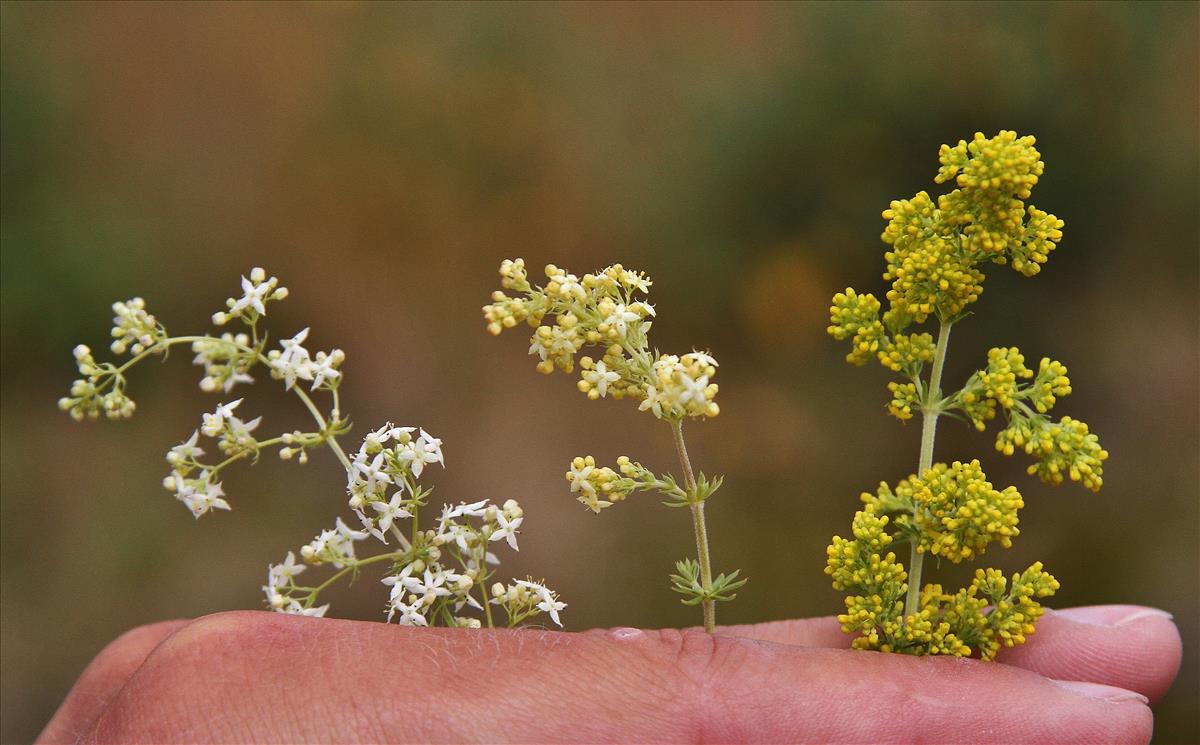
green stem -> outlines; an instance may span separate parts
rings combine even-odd
[[[922,477],[932,466],[934,444],[937,420],[941,412],[941,380],[946,356],[951,324],[943,321],[940,327],[927,394],[923,403],[923,419],[922,436],[917,477]],[[919,550],[919,540],[914,540],[910,546],[909,578],[905,609],[905,617],[910,616],[918,611],[924,553]],[[914,502],[913,508],[914,518],[920,505]]]
[[[360,560],[343,568],[321,584],[312,589],[307,602],[311,605],[315,600],[317,595],[322,591],[326,589],[347,573],[354,571],[363,566],[389,559],[395,560],[404,556],[405,551],[396,552],[381,554],[375,556]]]
[[[492,612],[490,607],[491,603],[490,593],[490,589],[487,585],[487,574],[485,570],[481,570],[479,583],[481,587],[481,593],[483,597],[483,602],[488,628],[494,628],[494,624]]]
[[[335,454],[347,472],[351,471],[350,460],[333,435],[328,432],[328,423],[306,392],[294,385],[292,390],[300,399],[319,426],[320,432],[325,442]],[[132,366],[147,357],[173,345],[201,341],[213,341],[215,337],[205,336],[183,336],[170,338],[144,351],[114,370],[114,375],[121,375]],[[233,343],[234,346],[244,353],[253,354],[259,362],[269,366],[270,360],[257,349]]]
[[[712,575],[703,501],[694,501],[697,493],[697,484],[682,433],[682,419],[672,422],[672,431],[675,445],[680,461],[687,491],[692,500],[689,504],[692,517],[699,565],[701,574],[701,582],[706,590],[710,589],[712,584]],[[704,629],[709,633],[713,633],[715,629],[715,602],[712,598],[702,601]]]

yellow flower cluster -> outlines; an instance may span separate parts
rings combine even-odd
[[[901,421],[909,420],[913,415],[914,409],[919,409],[921,403],[915,383],[900,383],[892,381],[888,383],[888,389],[892,394],[892,399],[888,405],[888,412]]]
[[[935,199],[923,190],[910,199],[894,200],[881,216],[888,222],[880,238],[891,247],[884,255],[888,266],[883,276],[893,284],[887,295],[892,311],[920,324],[933,314],[943,321],[953,321],[982,294],[984,275],[976,265],[982,262],[1008,263],[1027,276],[1035,275],[1062,237],[1063,221],[1025,203],[1044,168],[1032,136],[1019,137],[1012,131],[1002,131],[991,139],[978,132],[970,143],[961,140],[956,147],[942,146],[939,156],[941,167],[934,181],[940,184],[953,179],[958,188]]]
[[[1019,138],[1013,131],[1001,131],[996,137],[988,138],[977,131],[971,143],[961,140],[954,148],[943,144],[939,151],[940,168],[934,182],[941,184],[954,178],[959,188],[972,188],[1008,192],[1022,199],[1030,197],[1031,190],[1043,173],[1044,165],[1035,146],[1036,138],[1030,134]]]
[[[893,248],[884,254],[888,265],[883,279],[893,281],[887,297],[894,309],[910,314],[918,324],[923,322],[932,314],[943,320],[951,320],[960,315],[968,304],[975,301],[982,292],[983,273],[976,268],[975,256],[963,250],[962,242],[944,221],[941,211],[935,206],[927,193],[922,191],[910,200],[895,200],[882,214],[884,219],[889,221],[881,238]]]
[[[624,500],[633,492],[655,490],[667,492],[679,489],[675,481],[661,479],[639,463],[633,461],[627,456],[620,456],[617,461],[620,474],[610,468],[597,466],[595,458],[591,455],[573,458],[565,477],[571,485],[571,492],[577,494],[577,500],[593,512],[598,513],[603,509]]]
[[[1030,475],[1036,474],[1045,483],[1061,484],[1066,476],[1093,491],[1099,491],[1103,484],[1103,464],[1109,453],[1100,446],[1097,436],[1089,432],[1088,424],[1068,416],[1053,424],[1043,416],[1014,418],[1010,425],[997,435],[996,449],[1009,456],[1019,449],[1038,460],[1027,468]]]
[[[904,513],[897,517],[896,524],[903,530],[911,526],[918,542],[919,551],[943,557],[954,563],[972,559],[984,553],[988,544],[995,540],[1005,548],[1011,547],[1012,539],[1018,535],[1018,512],[1024,505],[1021,495],[1012,485],[999,492],[988,482],[977,459],[968,463],[936,464],[921,476],[912,475],[898,484],[893,493],[884,483],[876,495],[864,494],[864,500],[883,509],[904,505]]]
[[[1002,131],[991,139],[978,132],[971,143],[961,141],[953,148],[943,145],[938,156],[942,165],[935,180],[939,184],[953,179],[959,188],[939,198],[938,207],[948,225],[961,231],[962,248],[979,260],[985,257],[1002,265],[1010,260],[1014,268],[1027,276],[1036,274],[1062,236],[1063,222],[1054,216],[1024,204],[1045,169],[1033,136],[1018,137],[1013,131]]]
[[[935,349],[933,337],[927,333],[921,334],[901,334],[894,337],[889,345],[879,350],[878,359],[883,366],[895,372],[904,372],[911,376],[918,375],[924,364],[932,360]]]
[[[500,267],[501,287],[483,310],[488,329],[493,335],[524,322],[535,328],[528,352],[540,358],[536,369],[549,375],[556,369],[573,374],[577,356],[587,345],[603,350],[599,360],[587,355],[579,359],[581,369],[577,387],[591,399],[628,397],[640,401],[640,407],[663,419],[676,420],[686,417],[714,417],[720,412],[714,399],[719,387],[711,381],[718,365],[710,354],[698,352],[677,356],[652,354],[647,335],[656,311],[644,298],[652,284],[644,274],[616,264],[580,277],[552,264],[545,267],[546,286],[531,286],[523,259],[505,260]]]
[[[987,398],[996,402],[1006,410],[1013,408],[1020,393],[1019,380],[1033,377],[1033,372],[1024,365],[1024,357],[1016,346],[1008,348],[991,348],[988,353],[988,368],[979,374],[979,379]]]
[[[1040,561],[1012,578],[1011,587],[999,569],[977,570],[973,583],[954,594],[945,594],[940,584],[926,584],[921,591],[918,612],[905,616],[903,612],[908,576],[890,548],[895,537],[887,532],[890,517],[878,513],[880,509],[897,510],[903,498],[889,493],[873,498],[854,517],[851,540],[835,536],[827,551],[826,571],[836,589],[853,593],[845,599],[846,612],[837,616],[844,632],[857,635],[852,644],[853,648],[919,655],[977,656],[991,661],[1002,647],[1023,643],[1044,611],[1037,600],[1053,595],[1060,585],[1051,575],[1043,571]]]
[[[851,351],[846,358],[848,362],[860,366],[866,364],[880,349],[881,343],[886,343],[887,339],[883,324],[879,321],[880,302],[871,294],[858,294],[851,288],[847,288],[844,293],[837,293],[833,298],[830,310],[831,324],[826,331],[838,341],[852,337]]]
[[[1069,395],[1072,391],[1070,379],[1067,375],[1067,368],[1059,362],[1043,357],[1040,362],[1036,379],[1029,393],[1029,398],[1039,413],[1047,413],[1055,404],[1059,398]]]

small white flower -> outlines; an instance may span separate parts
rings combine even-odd
[[[378,453],[368,462],[366,452],[360,452],[351,464],[350,489],[361,485],[364,489],[366,494],[375,494],[378,484],[394,484],[392,478],[385,470],[385,458],[382,452]]]
[[[204,455],[205,451],[197,446],[199,431],[196,429],[187,441],[171,448],[166,457],[167,462],[172,465],[176,466]]]
[[[280,611],[287,614],[311,617],[323,617],[330,606],[327,604],[323,606],[306,608],[295,600],[290,600],[287,606]]]
[[[644,411],[649,410],[658,418],[663,418],[663,398],[657,387],[647,383],[645,386],[645,397],[639,405],[639,410]]]
[[[699,379],[694,379],[685,373],[680,373],[679,378],[681,389],[677,398],[678,402],[682,405],[692,404],[701,408],[707,401],[705,391],[708,385],[708,375],[702,375]]]
[[[591,496],[596,496],[596,490],[594,485],[589,478],[595,468],[585,463],[582,467],[578,467],[573,463],[570,471],[572,480],[570,490],[573,494],[581,491],[585,494]]]
[[[343,521],[341,517],[337,517],[335,525],[335,528],[340,537],[344,540],[350,543],[357,541],[363,540],[368,536],[368,532],[364,530],[353,530]]]
[[[419,437],[398,451],[398,457],[403,461],[407,462],[414,477],[419,478],[426,464],[438,463],[444,465],[444,460],[441,448],[442,441],[428,434],[422,429]]]
[[[565,608],[566,604],[557,600],[556,594],[542,584],[524,580],[515,580],[515,584],[537,594],[539,601],[536,606],[540,610],[547,613],[556,624],[563,627],[558,613]]]
[[[256,283],[243,276],[240,281],[243,294],[229,309],[229,314],[237,316],[246,308],[253,308],[259,315],[266,316],[265,301],[274,289],[274,284],[267,281],[260,280]]]
[[[402,578],[399,583],[409,592],[422,600],[425,605],[431,604],[436,597],[445,597],[451,595],[451,591],[446,585],[446,577],[444,572],[433,572],[427,567],[421,577],[416,577],[409,575]]]
[[[188,508],[197,519],[212,509],[231,510],[230,504],[225,500],[222,485],[218,482],[210,482],[211,475],[209,471],[204,470],[197,479],[186,479],[178,472],[173,472],[175,497]]]
[[[519,550],[516,538],[517,531],[523,521],[523,517],[507,518],[502,511],[498,511],[496,515],[496,519],[499,529],[490,534],[489,541],[495,541],[504,538],[513,550]]]
[[[268,586],[272,588],[281,588],[291,584],[293,578],[307,569],[303,563],[297,564],[294,553],[289,551],[283,563],[269,566],[268,577]]]
[[[302,344],[306,339],[310,328],[305,328],[290,339],[280,341],[283,352],[272,352],[271,356],[270,365],[275,374],[285,382],[285,387],[288,391],[294,386],[297,379],[308,380],[313,380],[313,365],[309,352]]]
[[[388,531],[396,519],[412,518],[412,514],[401,504],[404,495],[402,491],[397,491],[389,502],[376,501],[370,503],[372,508],[379,513],[375,523],[378,531]]]
[[[627,335],[628,324],[640,320],[641,316],[623,304],[617,304],[614,311],[604,321],[605,324],[617,331],[619,337],[623,338]]]
[[[399,625],[419,626],[423,627],[428,626],[428,622],[423,614],[421,613],[422,605],[420,601],[410,604],[397,600],[390,605],[388,616],[389,622],[396,611],[400,611],[400,617],[398,620]]]
[[[310,389],[314,391],[327,381],[336,381],[343,375],[336,367],[344,356],[341,350],[336,349],[328,355],[320,351],[314,361],[309,364],[308,373],[312,378],[313,383]]]
[[[586,371],[582,373],[583,379],[590,383],[598,393],[601,398],[606,396],[609,385],[620,380],[620,376],[618,373],[608,370],[604,362],[602,360],[595,363],[594,368]]]
[[[229,439],[235,442],[245,442],[253,439],[252,432],[261,424],[262,418],[261,416],[247,422],[245,422],[236,417],[229,417]]]
[[[485,513],[489,504],[489,500],[486,499],[471,503],[460,502],[457,506],[452,507],[448,505],[444,505],[442,514],[440,520],[445,522],[461,516],[482,517]]]
[[[201,432],[207,436],[212,437],[217,437],[224,428],[225,420],[233,416],[232,412],[236,409],[243,399],[239,399],[225,404],[218,405],[213,413],[203,415]]]
[[[702,366],[706,366],[719,367],[717,360],[708,353],[693,350],[690,354],[691,357],[694,361]]]

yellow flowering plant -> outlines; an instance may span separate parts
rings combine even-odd
[[[580,277],[552,264],[545,267],[546,286],[531,285],[523,259],[505,260],[500,267],[501,287],[482,310],[490,333],[497,335],[524,322],[534,329],[528,353],[539,358],[538,371],[574,373],[577,356],[586,346],[595,349],[595,356],[580,356],[578,389],[589,397],[638,400],[640,409],[669,424],[681,467],[682,483],[669,473],[660,475],[623,455],[617,460],[617,469],[599,465],[591,455],[573,458],[565,477],[579,501],[596,514],[638,491],[659,492],[667,506],[689,508],[696,542],[696,557],[676,562],[676,573],[670,576],[672,589],[683,595],[684,604],[701,606],[706,631],[715,629],[715,603],[735,599],[734,591],[746,583],[737,570],[713,577],[704,508],[706,500],[721,487],[722,480],[694,472],[681,429],[685,418],[702,419],[718,416],[716,373],[718,363],[709,353],[695,351],[679,356],[659,353],[649,346],[648,336],[656,310],[646,300],[652,282],[642,273],[616,264]]]
[[[982,294],[985,263],[1007,264],[1028,278],[1036,275],[1062,238],[1063,221],[1026,203],[1044,168],[1034,137],[1003,130],[991,139],[977,132],[972,141],[941,146],[936,183],[954,182],[957,188],[935,199],[923,191],[910,199],[893,201],[883,215],[888,303],[886,311],[876,296],[849,289],[834,295],[828,332],[837,340],[851,340],[848,362],[861,366],[874,358],[901,378],[889,384],[889,413],[904,422],[920,412],[923,424],[918,470],[894,486],[882,482],[875,493],[862,493],[863,509],[854,515],[851,538],[834,537],[828,549],[826,570],[835,588],[849,593],[840,622],[856,648],[913,654],[940,654],[994,659],[1000,648],[1023,643],[1043,613],[1039,600],[1053,595],[1060,583],[1037,562],[1009,579],[997,569],[978,570],[970,586],[951,593],[936,584],[921,585],[923,560],[927,554],[956,563],[980,557],[992,542],[1010,548],[1024,499],[1015,487],[996,489],[987,479],[978,461],[933,463],[936,425],[943,414],[962,419],[981,431],[1001,412],[1006,423],[996,437],[996,449],[1009,456],[1020,450],[1034,459],[1027,471],[1054,485],[1068,478],[1098,492],[1107,453],[1085,423],[1066,416],[1054,422],[1048,412],[1072,390],[1065,365],[1045,357],[1032,369],[1017,348],[992,348],[984,368],[972,374],[959,391],[943,391],[942,376],[951,329]],[[907,571],[899,562],[894,549],[907,542],[910,552]],[[936,335],[911,329],[936,322]]]

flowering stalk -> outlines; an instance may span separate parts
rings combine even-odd
[[[933,452],[937,421],[942,412],[941,391],[941,380],[952,323],[942,322],[939,328],[939,335],[932,362],[932,367],[926,396],[922,406],[923,417],[921,446],[917,473],[926,473],[932,466]],[[905,607],[905,617],[918,611],[924,553],[917,541],[910,545],[909,581]],[[914,504],[914,520],[918,505]]]
[[[701,587],[712,587],[712,578],[707,531],[704,513],[704,504],[702,501],[689,504],[692,517],[700,575]],[[682,431],[682,420],[673,422],[672,430],[674,437],[674,442],[680,461],[686,489],[690,492],[695,492],[697,484],[691,465]],[[705,596],[702,600],[703,623],[706,630],[711,633],[715,628],[715,599]]]
[[[579,501],[596,514],[638,491],[657,492],[667,498],[664,504],[691,510],[697,556],[679,561],[671,578],[671,589],[684,595],[682,603],[702,606],[705,630],[715,630],[715,602],[733,600],[735,590],[745,584],[736,571],[713,578],[703,503],[722,485],[720,477],[711,481],[692,470],[682,432],[684,418],[710,418],[718,415],[716,375],[717,362],[710,354],[696,351],[680,356],[652,353],[647,336],[656,312],[645,299],[652,283],[645,275],[616,264],[581,278],[551,264],[545,267],[548,283],[542,288],[530,284],[523,259],[505,260],[500,267],[502,289],[493,293],[492,303],[482,308],[488,329],[494,336],[523,322],[535,329],[528,352],[539,357],[538,371],[574,373],[577,354],[586,346],[602,351],[599,361],[587,355],[578,359],[581,372],[576,386],[592,400],[608,397],[639,400],[639,409],[669,423],[682,470],[683,486],[670,474],[658,475],[623,455],[617,461],[620,472],[598,466],[592,455],[574,458],[566,477]]]
[[[280,459],[307,462],[309,450],[328,445],[346,471],[349,504],[362,529],[353,529],[341,519],[299,550],[267,569],[266,605],[277,612],[323,617],[330,605],[318,605],[322,593],[344,577],[355,578],[363,567],[379,564],[388,568],[381,582],[390,588],[386,614],[405,625],[494,626],[493,605],[505,611],[510,628],[544,613],[558,624],[565,605],[547,586],[530,578],[490,584],[498,560],[489,547],[502,540],[515,550],[524,512],[514,499],[497,506],[488,500],[444,506],[435,526],[421,531],[418,520],[433,490],[418,483],[428,464],[444,465],[441,440],[413,427],[385,426],[368,434],[352,459],[336,439],[351,427],[341,413],[339,392],[345,355],[340,349],[312,354],[305,346],[307,328],[268,351],[266,334],[259,327],[269,302],[285,299],[288,291],[259,267],[242,279],[242,297],[227,299],[226,309],[211,316],[218,327],[237,320],[247,328],[242,333],[171,337],[139,298],[114,304],[113,353],[134,355],[122,364],[98,363],[87,346],[75,347],[76,364],[82,376],[58,405],[75,419],[128,418],[136,408],[125,392],[127,370],[150,356],[165,357],[172,346],[190,343],[196,364],[204,367],[201,390],[228,394],[235,386],[254,382],[250,372],[261,365],[299,399],[318,425],[316,431],[294,431],[260,439],[255,434],[263,419],[242,420],[235,412],[244,399],[224,403],[202,417],[201,426],[165,456],[171,471],[162,483],[198,518],[214,510],[230,510],[219,475],[226,466],[248,458],[256,462],[262,450],[278,446]],[[356,557],[356,545],[371,536],[386,545],[392,537],[399,548],[363,558]],[[317,585],[300,585],[296,578],[309,567],[331,565],[336,571]],[[224,458],[216,462],[203,461],[199,437],[214,438]],[[324,413],[310,394],[327,393],[330,409]],[[402,520],[411,520],[408,535],[399,528]],[[300,381],[312,383],[307,392],[296,384]],[[468,607],[483,614],[471,617]]]
[[[978,462],[933,463],[937,422],[944,414],[968,421],[980,431],[1002,410],[1008,423],[997,435],[996,449],[1010,456],[1019,447],[1036,460],[1027,471],[1054,485],[1068,477],[1097,492],[1102,486],[1102,463],[1108,456],[1085,423],[1065,417],[1055,424],[1047,415],[1058,399],[1072,392],[1065,365],[1044,357],[1032,371],[1017,348],[991,348],[987,367],[974,373],[960,390],[947,395],[942,392],[942,376],[951,329],[982,292],[982,263],[1009,264],[1028,278],[1036,275],[1062,237],[1063,221],[1024,202],[1045,168],[1031,138],[1004,131],[990,139],[977,132],[972,142],[941,146],[937,184],[953,179],[958,188],[934,200],[924,191],[909,200],[895,200],[882,216],[889,222],[885,232],[889,309],[884,313],[876,297],[849,289],[832,298],[830,335],[853,343],[846,360],[860,366],[873,357],[908,381],[889,383],[891,414],[904,422],[919,410],[923,419],[918,471],[894,487],[882,482],[875,493],[862,493],[864,509],[855,514],[850,540],[835,536],[827,551],[827,568],[835,589],[850,591],[846,613],[838,617],[845,632],[855,634],[854,647],[915,654],[975,655],[992,660],[1001,647],[1023,643],[1044,611],[1037,600],[1053,595],[1060,583],[1037,562],[1008,581],[998,569],[977,570],[973,584],[951,595],[935,584],[921,584],[924,557],[929,553],[956,563],[981,555],[993,541],[1007,548],[1018,534],[1018,513],[1025,503],[1014,486],[997,491],[987,480]],[[936,345],[930,333],[905,333],[908,328],[933,318],[940,323]],[[908,541],[911,559],[906,572],[889,547]]]

